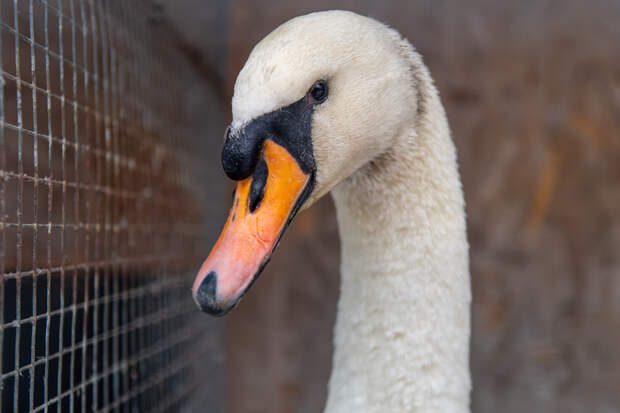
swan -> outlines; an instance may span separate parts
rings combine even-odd
[[[325,412],[468,412],[470,401],[469,347],[471,294],[464,203],[455,150],[447,119],[429,71],[412,45],[396,31],[375,20],[346,11],[326,11],[297,17],[281,25],[255,46],[236,80],[232,102],[233,119],[225,134],[221,163],[226,174],[237,182],[231,211],[219,238],[197,275],[191,291],[199,308],[213,315],[224,315],[235,306],[257,278],[294,215],[330,191],[335,203],[341,243],[341,288],[334,334],[334,351]]]

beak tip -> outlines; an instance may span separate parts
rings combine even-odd
[[[218,301],[216,295],[217,279],[217,275],[213,270],[207,274],[198,287],[193,293],[194,300],[199,308],[206,313],[218,317],[226,315],[233,306],[222,307]]]

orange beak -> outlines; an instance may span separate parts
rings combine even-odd
[[[229,216],[218,240],[196,276],[192,289],[194,299],[202,310],[213,315],[223,315],[232,309],[258,276],[268,261],[286,227],[305,199],[306,193],[311,187],[312,175],[303,172],[295,158],[282,146],[270,140],[265,140],[262,158],[266,165],[266,182],[262,187],[256,183],[265,177],[254,175],[238,182]]]

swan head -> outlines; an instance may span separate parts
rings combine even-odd
[[[299,210],[310,205],[364,165],[390,148],[416,112],[416,92],[410,63],[403,57],[401,38],[395,31],[372,19],[345,10],[313,13],[290,20],[276,29],[255,46],[236,80],[232,102],[233,121],[227,129],[222,156],[222,166],[230,178],[238,181],[230,214],[218,241],[200,269],[193,286],[194,299],[202,310],[214,315],[223,315],[233,308],[260,274],[290,221]]]

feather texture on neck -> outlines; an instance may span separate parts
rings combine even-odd
[[[463,197],[458,173],[455,150],[443,108],[429,74],[418,55],[406,40],[398,38],[402,51],[412,68],[412,82],[417,91],[417,110],[412,113],[411,124],[400,135],[392,147],[335,187],[332,193],[336,206],[342,245],[341,290],[335,333],[335,351],[326,412],[468,412],[470,388],[469,363],[470,309],[471,295]]]

